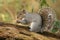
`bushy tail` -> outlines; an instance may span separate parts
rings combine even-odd
[[[57,20],[56,13],[53,9],[49,7],[44,7],[46,8],[41,8],[39,11],[40,16],[41,14],[42,22],[42,28],[46,28],[44,30],[48,31],[52,30],[54,22]]]

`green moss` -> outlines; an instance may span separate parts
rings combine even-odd
[[[53,25],[54,25],[53,29],[51,30],[53,33],[57,32],[60,28],[60,21],[58,20],[56,21],[55,21]]]
[[[51,31],[54,33],[58,31],[58,28],[53,28]]]

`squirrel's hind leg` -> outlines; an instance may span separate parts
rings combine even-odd
[[[40,25],[36,22],[32,22],[30,26],[30,31],[37,32],[43,31],[41,30],[41,26],[38,26]]]

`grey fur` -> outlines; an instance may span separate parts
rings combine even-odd
[[[23,23],[27,22],[26,21],[31,23],[29,27],[30,27],[30,31],[36,32],[40,32],[42,28],[41,26],[42,24],[42,20],[40,15],[36,13],[26,13],[24,18],[21,19],[23,20],[19,20]]]

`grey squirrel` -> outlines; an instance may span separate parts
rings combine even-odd
[[[56,15],[55,15],[53,10],[50,8],[43,8],[38,12],[40,13],[30,13],[24,10],[18,15],[20,16],[16,16],[19,17],[21,16],[19,15],[23,15],[22,20],[18,20],[17,22],[24,23],[30,23],[30,27],[29,25],[30,29],[28,30],[35,32],[43,32],[45,30],[51,30],[53,28],[53,24],[56,19]]]

